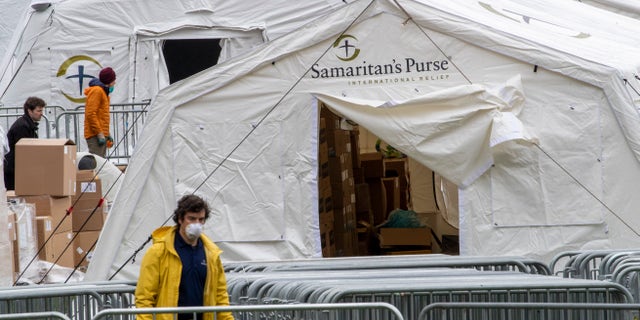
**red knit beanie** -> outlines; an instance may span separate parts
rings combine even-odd
[[[102,83],[106,85],[110,84],[114,81],[116,80],[116,75],[114,71],[111,67],[105,67],[100,71],[99,75],[99,79]]]

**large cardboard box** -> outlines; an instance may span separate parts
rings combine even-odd
[[[63,196],[73,196],[76,192],[75,188],[76,172],[76,156],[77,150],[74,142],[66,139],[26,139],[24,138],[16,143],[15,195],[40,195]]]
[[[94,248],[100,234],[100,231],[84,231],[75,233],[75,238],[73,242],[73,246],[74,264],[79,267],[80,270],[84,272],[90,261],[91,260]]]
[[[379,228],[380,236],[380,246],[431,246],[431,233],[429,227],[422,227],[420,228]]]

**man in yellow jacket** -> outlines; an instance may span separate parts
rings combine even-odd
[[[106,150],[109,144],[114,143],[109,133],[110,123],[110,99],[109,94],[113,91],[116,80],[116,75],[114,71],[111,67],[105,67],[99,73],[99,77],[91,80],[88,87],[83,91],[86,96],[84,127],[84,134],[88,147],[90,153],[106,158]]]
[[[201,198],[195,195],[185,195],[178,201],[178,205],[174,212],[173,219],[176,225],[160,227],[152,233],[153,244],[146,253],[141,264],[139,277],[135,293],[136,307],[141,308],[188,306],[222,306],[229,305],[229,299],[224,271],[220,258],[221,251],[202,231],[205,221],[209,218],[210,211],[206,202]],[[214,320],[213,313],[197,314],[195,318],[193,313],[183,313],[178,316],[179,320],[187,319]],[[217,314],[217,320],[233,320],[233,316],[229,311]],[[155,319],[174,319],[172,314],[160,314]],[[140,314],[137,319],[153,319],[153,314]]]

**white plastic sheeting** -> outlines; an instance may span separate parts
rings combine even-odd
[[[361,99],[345,99],[338,97],[319,94],[316,96],[325,103],[336,113],[357,123],[363,124],[373,133],[385,141],[393,141],[393,146],[417,161],[442,174],[458,186],[466,187],[487,170],[493,163],[492,153],[490,148],[503,142],[516,139],[525,140],[534,140],[526,131],[516,116],[524,101],[518,79],[513,79],[510,84],[506,84],[497,91],[504,91],[506,96],[500,97],[490,93],[487,89],[479,85],[470,85],[445,89],[404,101],[369,101]]]

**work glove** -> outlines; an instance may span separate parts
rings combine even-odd
[[[113,138],[109,135],[107,136],[106,137],[106,142],[107,148],[111,148],[113,146],[114,142]]]
[[[106,139],[103,133],[99,133],[97,136],[98,141],[98,145],[101,146],[105,145],[106,141]]]

